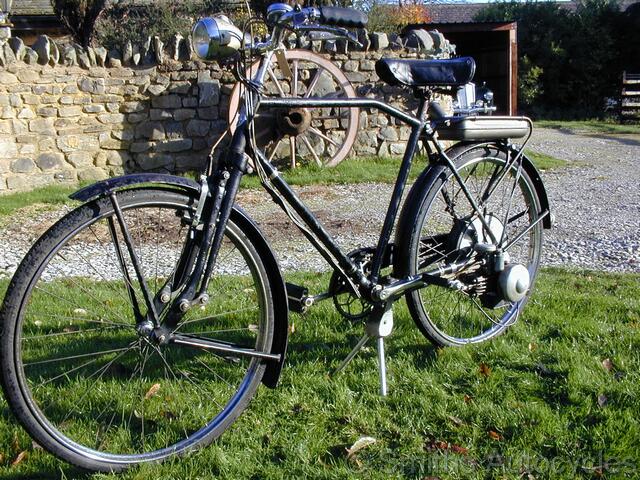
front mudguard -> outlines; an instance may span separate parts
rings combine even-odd
[[[285,284],[279,265],[273,251],[266,239],[253,220],[238,206],[234,205],[230,218],[249,238],[264,264],[272,292],[272,297],[274,309],[274,335],[270,353],[280,354],[280,362],[268,362],[262,381],[266,386],[272,388],[276,387],[285,361],[288,339],[288,303]],[[101,181],[77,191],[69,197],[73,199],[84,202],[97,198],[107,196],[116,191],[130,188],[159,187],[173,190],[177,189],[200,196],[200,185],[193,180],[183,177],[157,173],[141,173],[121,176]]]

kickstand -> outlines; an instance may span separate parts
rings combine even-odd
[[[380,384],[380,395],[387,396],[386,365],[384,346],[384,338],[388,336],[391,332],[393,327],[393,318],[392,303],[390,302],[383,306],[374,308],[365,325],[365,333],[346,357],[336,369],[334,375],[342,371],[353,359],[357,354],[366,344],[370,338],[376,338],[377,342]]]

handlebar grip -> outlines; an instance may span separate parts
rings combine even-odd
[[[349,8],[324,6],[319,8],[320,12],[320,22],[323,24],[349,28],[365,28],[369,19],[365,13]]]

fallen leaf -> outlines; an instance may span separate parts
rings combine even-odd
[[[468,453],[468,449],[460,446],[458,445],[453,444],[450,446],[450,450],[453,452],[457,454],[463,455],[467,455]]]
[[[533,352],[534,351],[537,349],[537,345],[534,343],[529,343],[528,347],[529,351]]]
[[[14,432],[14,434],[11,445],[13,451],[19,451],[20,449],[20,440],[19,440],[17,432]]]
[[[27,451],[21,451],[11,464],[12,467],[19,465],[23,460],[27,457],[28,453]]]
[[[351,447],[346,449],[347,453],[347,458],[351,458],[354,454],[370,445],[376,443],[376,439],[372,437],[365,436],[359,438]]]
[[[4,464],[5,460],[5,455],[2,453],[0,453],[0,465]]]
[[[602,361],[602,366],[606,371],[610,372],[614,369],[614,365],[612,361],[608,358],[607,358]]]
[[[597,402],[600,407],[604,407],[608,402],[608,398],[603,394],[599,394],[597,400]]]
[[[43,322],[39,320],[35,320],[37,321],[34,321],[34,325],[38,327],[42,326],[43,324]]]
[[[32,449],[35,450],[43,450],[42,446],[40,446],[37,442],[33,441],[32,442]],[[0,463],[2,463],[1,460]]]
[[[86,315],[88,311],[82,308],[77,308],[73,310],[73,313],[77,315]]]
[[[464,402],[468,404],[469,403],[473,400],[472,397],[467,394],[465,394],[463,398]]]
[[[148,400],[155,395],[156,395],[159,390],[161,386],[159,383],[154,383],[149,389],[146,393],[144,397],[145,400]]]
[[[449,443],[445,441],[433,439],[426,443],[425,448],[428,451],[433,451],[437,450],[442,451],[449,451],[457,454],[464,455],[468,455],[468,449],[464,447],[454,444]]]
[[[492,430],[488,432],[489,437],[494,440],[498,441],[502,439],[502,437],[499,433]]]
[[[491,374],[491,368],[487,365],[485,363],[481,363],[479,367],[479,370],[482,375],[486,378],[490,376]]]
[[[289,327],[289,333],[291,334],[295,333],[295,324],[296,323],[292,322]]]
[[[258,325],[254,324],[250,324],[247,329],[253,333],[259,333],[259,329]]]

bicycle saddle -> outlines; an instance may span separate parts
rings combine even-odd
[[[425,60],[417,59],[403,60],[391,58],[383,58],[377,61],[375,66],[377,74],[381,80],[390,85],[400,85],[413,87],[436,86],[460,86],[466,84],[473,78],[475,71],[475,60],[470,57],[460,57],[460,58],[440,60]]]

